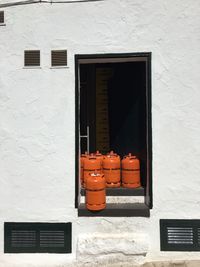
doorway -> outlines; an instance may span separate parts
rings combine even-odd
[[[152,159],[151,146],[151,69],[151,53],[135,53],[133,54],[99,55],[76,55],[76,151],[76,180],[78,185],[76,185],[76,194],[78,194],[80,186],[78,177],[80,172],[79,159],[80,154],[86,151],[93,153],[98,150],[105,155],[112,150],[119,154],[121,158],[129,153],[136,155],[140,159],[141,167],[141,181],[142,185],[145,189],[146,201],[150,207],[152,206],[151,171],[151,163]]]

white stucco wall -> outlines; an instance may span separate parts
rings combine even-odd
[[[149,249],[145,260],[170,259],[199,259],[200,253],[172,253],[160,252],[159,241],[159,218],[185,218],[200,219],[200,181],[199,177],[200,167],[200,78],[199,74],[200,54],[200,2],[196,0],[176,0],[172,1],[156,0],[106,0],[98,3],[66,4],[39,4],[8,8],[4,8],[6,26],[0,27],[0,221],[0,266],[46,266],[61,266],[76,259],[77,238],[82,234],[105,233],[132,233],[148,235]],[[77,211],[74,207],[75,153],[75,98],[74,54],[142,52],[152,52],[152,100],[153,146],[153,207],[150,218],[77,218]],[[73,222],[73,253],[69,255],[47,255],[39,254],[15,255],[3,254],[3,225],[4,221]],[[58,69],[50,69],[50,53],[51,49],[68,49],[68,68]],[[41,69],[23,69],[23,54],[26,49],[41,49]]]

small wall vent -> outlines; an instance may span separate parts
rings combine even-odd
[[[4,239],[5,243],[4,252],[7,253],[67,253],[71,253],[71,223],[4,223]]]
[[[27,50],[25,51],[24,52],[24,66],[26,67],[30,66],[32,67],[36,66],[40,66],[40,50]]]
[[[164,220],[160,220],[160,239],[161,251],[200,251],[200,220],[166,220],[162,219]]]
[[[0,24],[4,24],[4,11],[0,11]]]
[[[67,50],[52,50],[51,53],[51,63],[52,67],[63,66],[67,66]]]

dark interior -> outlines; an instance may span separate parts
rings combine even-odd
[[[130,152],[138,156],[141,162],[141,173],[143,186],[146,183],[144,177],[146,172],[147,148],[146,138],[147,134],[146,95],[146,62],[129,62],[125,63],[88,64],[80,64],[80,130],[81,136],[87,136],[87,124],[89,128],[90,137],[89,146],[90,153],[99,150],[103,153],[107,153],[112,149],[122,157]],[[100,106],[96,92],[97,88],[97,73],[98,71],[107,73],[109,69],[110,74],[106,76],[101,76],[99,84],[103,88],[106,99],[107,111],[107,119],[104,114],[104,119],[108,125],[104,132],[98,133],[97,121],[99,120],[97,112]],[[101,133],[101,138],[110,140],[106,147],[98,147],[97,137]],[[81,153],[87,151],[87,138],[81,138]]]
[[[142,151],[146,145],[145,135],[146,131],[145,114],[146,114],[145,107],[146,107],[145,102],[145,63],[141,62],[136,62],[132,63],[122,63],[113,65],[114,69],[114,73],[108,84],[108,96],[110,134],[110,148],[114,150],[122,156],[130,152],[139,156],[140,156],[140,151]]]

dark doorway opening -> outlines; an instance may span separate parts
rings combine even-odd
[[[146,67],[144,62],[130,62],[126,63],[83,65],[81,65],[80,70],[81,79],[80,98],[80,109],[81,107],[80,117],[81,135],[87,135],[87,126],[90,125],[90,131],[89,150],[92,151],[100,150],[104,153],[114,150],[115,151],[122,156],[130,152],[139,155],[142,150],[144,151],[146,147],[146,96]],[[87,149],[87,141],[81,143],[81,152],[84,153]],[[87,81],[87,75],[89,75],[90,82]]]
[[[137,54],[109,55],[80,55],[76,55],[76,72],[77,76],[76,105],[76,153],[77,169],[76,176],[79,176],[79,156],[86,151],[91,153],[98,150],[102,153],[106,153],[113,150],[122,157],[127,154],[131,153],[139,157],[141,164],[141,173],[142,185],[145,189],[146,199],[147,204],[151,207],[152,203],[151,174],[151,71],[150,67],[151,63],[151,57],[150,53],[135,53]],[[75,192],[79,194],[79,186]],[[76,182],[79,183],[79,177]]]

